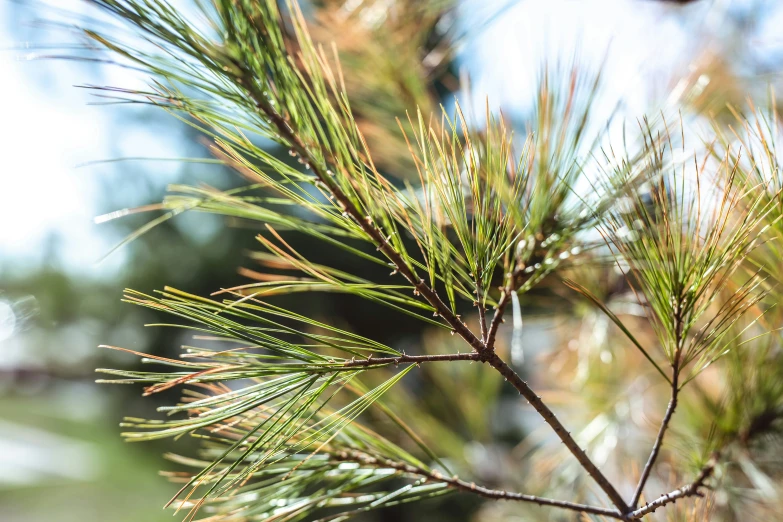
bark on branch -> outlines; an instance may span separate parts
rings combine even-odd
[[[435,470],[428,470],[400,462],[352,451],[350,452],[340,452],[334,455],[336,460],[356,462],[366,466],[394,469],[404,473],[421,477],[437,482],[445,483],[450,488],[478,495],[485,498],[533,503],[543,506],[549,506],[589,514],[599,515],[616,519],[625,519],[619,511],[600,507],[581,504],[489,488],[460,479],[456,476],[447,477]]]
[[[716,464],[717,456],[713,456],[709,463],[704,467],[694,482],[691,483],[664,495],[646,504],[640,508],[633,511],[628,514],[628,519],[635,520],[655,511],[659,508],[675,502],[680,499],[692,496],[702,496],[699,490],[711,476],[714,470]]]
[[[675,366],[672,378],[671,393],[671,397],[650,454],[641,475],[633,497],[630,503],[631,509],[636,509],[644,488],[660,452],[666,431],[677,406],[679,390],[678,385],[679,370],[676,364]]]
[[[403,355],[395,357],[384,357],[380,358],[370,357],[366,359],[354,359],[343,363],[338,366],[343,367],[367,367],[406,364],[418,364],[426,362],[461,361],[479,361],[481,356],[475,352],[469,352],[467,353],[447,354],[425,355]]]
[[[507,381],[511,383],[549,425],[567,448],[578,461],[585,470],[601,488],[622,513],[627,513],[630,509],[619,493],[578,444],[552,411],[518,374],[511,369],[495,352],[485,353],[486,362],[498,371]]]

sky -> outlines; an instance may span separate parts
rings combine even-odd
[[[61,45],[75,42],[72,34],[63,30],[40,27],[36,22],[42,19],[61,19],[60,13],[54,10],[23,8],[6,0],[0,0],[0,27],[11,27],[0,32],[0,101],[4,121],[0,131],[0,270],[53,262],[70,272],[85,276],[109,276],[123,266],[124,258],[122,250],[104,260],[105,255],[121,238],[108,227],[97,225],[93,219],[106,210],[101,200],[102,189],[118,172],[112,164],[82,165],[101,160],[128,156],[179,157],[183,148],[177,125],[172,125],[164,132],[144,128],[140,122],[134,122],[127,108],[88,105],[97,101],[90,91],[76,87],[84,84],[141,85],[136,75],[115,67],[95,67],[71,61],[47,59],[47,56],[68,53],[59,49],[35,49],[41,43]],[[58,9],[77,13],[86,11],[86,3],[78,0],[57,0]],[[178,166],[156,164],[154,170],[162,183],[176,172]]]
[[[21,48],[0,52],[0,77],[4,78],[0,91],[5,124],[0,127],[0,141],[3,149],[0,185],[0,242],[3,257],[23,262],[40,257],[53,234],[61,235],[65,243],[61,252],[67,265],[80,266],[91,261],[90,254],[96,254],[109,246],[90,224],[97,195],[96,184],[89,174],[75,168],[76,164],[97,158],[108,146],[107,128],[110,122],[110,115],[85,108],[86,94],[74,88],[82,68],[69,64],[42,63],[31,60],[37,53],[28,49],[34,42],[16,39],[12,31],[2,31],[1,48]],[[12,25],[11,12],[20,12],[19,7],[0,1],[0,19],[7,25]],[[67,2],[75,6],[80,2]]]

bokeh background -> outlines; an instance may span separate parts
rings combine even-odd
[[[95,367],[135,366],[136,358],[96,348],[102,342],[148,353],[168,354],[182,341],[174,331],[142,327],[157,320],[153,312],[121,303],[122,289],[129,287],[148,292],[168,284],[199,295],[248,280],[238,268],[252,266],[253,230],[204,215],[181,215],[115,250],[122,240],[156,216],[136,213],[119,219],[96,218],[119,210],[157,203],[171,183],[206,184],[223,189],[242,183],[236,175],[216,165],[175,161],[179,158],[207,158],[207,151],[193,130],[156,109],[106,103],[78,85],[139,85],[135,73],[105,64],[69,59],[78,54],[75,21],[96,14],[87,1],[0,0],[0,320],[0,518],[3,522],[76,521],[152,522],[172,519],[161,508],[176,488],[158,475],[168,443],[136,445],[121,442],[118,425],[123,415],[151,415],[159,398],[142,399],[138,387],[95,385]],[[532,107],[542,63],[577,62],[603,71],[604,85],[597,112],[631,120],[677,97],[692,111],[720,117],[727,102],[742,104],[746,96],[761,97],[781,80],[783,3],[774,1],[532,0],[350,0],[306,3],[316,39],[337,42],[355,104],[384,168],[403,170],[409,163],[393,119],[417,104],[430,111],[441,103],[450,107],[455,97],[479,115],[488,100],[523,132]],[[528,412],[517,403],[501,401],[488,420],[469,406],[425,394],[430,389],[448,390],[448,378],[413,391],[435,419],[458,419],[466,441],[442,439],[485,473],[499,472],[505,455],[526,438]],[[446,342],[414,322],[384,320],[377,311],[337,297],[322,296],[297,305],[299,310],[337,322],[397,347]],[[563,324],[533,316],[524,330],[541,352],[530,355],[545,362],[561,342]],[[494,519],[472,500],[449,500],[452,506],[437,506],[440,520]],[[527,310],[546,311],[548,300],[525,302]],[[493,398],[499,393],[492,385],[479,383]],[[387,520],[407,519],[391,510]]]

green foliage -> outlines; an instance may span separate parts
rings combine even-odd
[[[529,133],[521,140],[487,107],[484,125],[476,125],[457,104],[453,114],[431,115],[413,106],[401,128],[416,174],[395,176],[378,168],[349,101],[336,50],[329,52],[313,41],[298,5],[270,0],[220,0],[211,5],[197,1],[199,19],[188,20],[164,0],[95,0],[94,4],[122,20],[136,36],[126,40],[109,31],[86,30],[88,38],[153,78],[147,91],[101,88],[128,101],[158,105],[211,138],[214,156],[250,181],[247,187],[226,191],[176,185],[162,204],[165,213],[129,239],[186,210],[217,214],[254,224],[262,251],[251,254],[269,273],[245,271],[256,282],[216,291],[212,299],[169,288],[154,296],[127,290],[126,301],[174,316],[174,326],[195,332],[199,346],[183,346],[180,359],[139,355],[163,371],[99,370],[113,377],[107,382],[146,384],[145,395],[183,386],[182,402],[160,408],[167,420],[126,419],[126,439],[136,441],[191,435],[201,443],[199,457],[169,456],[197,472],[170,475],[184,484],[173,503],[206,520],[344,520],[365,511],[460,491],[623,520],[640,519],[655,509],[701,493],[724,449],[749,430],[726,428],[713,460],[702,463],[694,481],[640,508],[639,499],[658,457],[682,387],[723,356],[740,357],[745,345],[758,341],[771,292],[765,261],[754,256],[768,235],[780,230],[780,190],[757,165],[776,165],[773,146],[744,164],[737,155],[708,150],[700,163],[677,158],[668,125],[646,122],[638,138],[617,156],[607,135],[591,121],[601,79],[574,66],[564,72],[544,69]],[[672,398],[632,501],[628,503],[547,405],[505,361],[496,337],[512,295],[533,293],[585,267],[607,272],[615,264],[627,278],[657,342],[656,349],[587,285],[566,278],[565,283],[597,306],[656,370],[655,378],[670,385]],[[529,402],[615,507],[595,506],[603,497],[588,494],[590,505],[486,488],[453,476],[438,449],[415,429],[427,425],[442,433],[448,431],[422,407],[406,409],[406,395],[392,388],[423,363],[440,389],[449,387],[445,364],[488,363]],[[279,296],[305,297],[310,292],[345,293],[452,332],[466,351],[413,355],[272,303]],[[289,239],[299,235],[349,258],[393,273],[366,278],[304,256]],[[472,395],[455,408],[476,428],[499,391],[469,370],[452,374],[475,387],[455,391]],[[777,390],[761,384],[756,391],[771,403],[752,408],[741,424],[751,426],[772,409],[779,415]],[[381,435],[368,426],[372,415],[382,415],[395,429],[395,436]],[[302,167],[298,169],[267,151],[269,141],[287,149]],[[703,424],[738,424],[731,415],[714,415]],[[451,458],[461,437],[444,437]],[[478,331],[465,311],[466,304],[475,306]],[[594,426],[612,427],[604,414]],[[741,395],[727,399],[739,411]],[[592,239],[599,232],[607,247]]]
[[[649,316],[667,360],[679,370],[694,362],[691,373],[695,375],[725,353],[724,338],[739,321],[759,303],[765,294],[758,291],[763,279],[757,274],[744,276],[746,260],[760,243],[758,236],[768,225],[773,207],[758,186],[738,179],[736,163],[729,157],[708,166],[709,155],[700,164],[694,155],[692,168],[673,159],[671,138],[656,144],[650,136],[649,145],[654,149],[642,171],[643,181],[639,188],[625,191],[605,222],[604,233],[619,254],[618,261],[625,264],[649,308]]]

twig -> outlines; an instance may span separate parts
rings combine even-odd
[[[503,315],[511,297],[511,291],[508,286],[503,289],[490,325],[486,339],[486,348],[491,351],[494,350],[496,337],[499,327],[503,320]]]
[[[481,360],[487,362],[501,374],[507,381],[511,383],[539,414],[552,429],[585,470],[609,497],[623,514],[631,510],[616,489],[590,459],[586,453],[577,443],[552,411],[518,374],[512,369],[494,352],[484,352]]]
[[[650,454],[644,468],[630,504],[632,509],[636,508],[643,492],[644,487],[649,477],[660,452],[665,434],[678,403],[678,395],[679,391],[678,384],[679,370],[676,362],[672,376],[671,391],[671,397]]]
[[[405,355],[394,357],[355,359],[340,364],[341,367],[364,367],[405,364],[419,364],[425,362],[458,361],[475,361],[480,360],[480,354],[472,351],[467,353],[447,354],[425,355]]]
[[[490,325],[485,344],[488,350],[494,350],[496,337],[500,325],[503,321],[503,317],[505,310],[512,298],[511,294],[518,288],[517,283],[517,279],[522,275],[524,266],[517,266],[510,274],[508,283],[501,289],[501,295],[497,305]]]
[[[674,318],[676,326],[675,331],[675,337],[676,347],[672,364],[671,397],[650,454],[641,475],[630,505],[631,509],[635,509],[643,493],[644,487],[651,473],[660,452],[665,434],[678,402],[679,386],[680,359],[682,351],[683,331],[684,324],[682,317],[682,300],[680,297],[677,302]]]
[[[702,470],[694,482],[664,495],[638,509],[633,511],[628,514],[628,519],[633,520],[641,518],[647,514],[653,512],[659,508],[674,502],[682,498],[693,496],[702,496],[699,490],[711,476],[714,470],[717,459],[715,454],[706,466]]]
[[[369,466],[394,469],[406,473],[415,475],[446,484],[451,488],[475,494],[490,499],[517,501],[533,503],[543,506],[550,506],[585,513],[604,516],[622,520],[626,518],[619,511],[600,507],[581,504],[506,491],[492,489],[462,480],[455,476],[451,477],[443,476],[439,471],[432,471],[410,465],[406,463],[376,457],[358,452],[340,452],[335,455],[337,460],[350,461]]]
[[[478,310],[481,338],[482,343],[486,346],[488,333],[486,315],[485,302],[483,298],[483,289],[481,281],[481,273],[476,274],[476,303]]]
[[[629,512],[630,508],[616,489],[591,460],[584,450],[577,443],[551,410],[520,376],[494,352],[494,345],[497,332],[503,320],[503,315],[507,306],[511,299],[512,292],[516,291],[516,282],[521,272],[521,268],[517,267],[511,274],[508,284],[504,287],[489,329],[483,361],[487,362],[509,381],[542,417],[586,471],[608,496],[619,510],[624,513]]]

